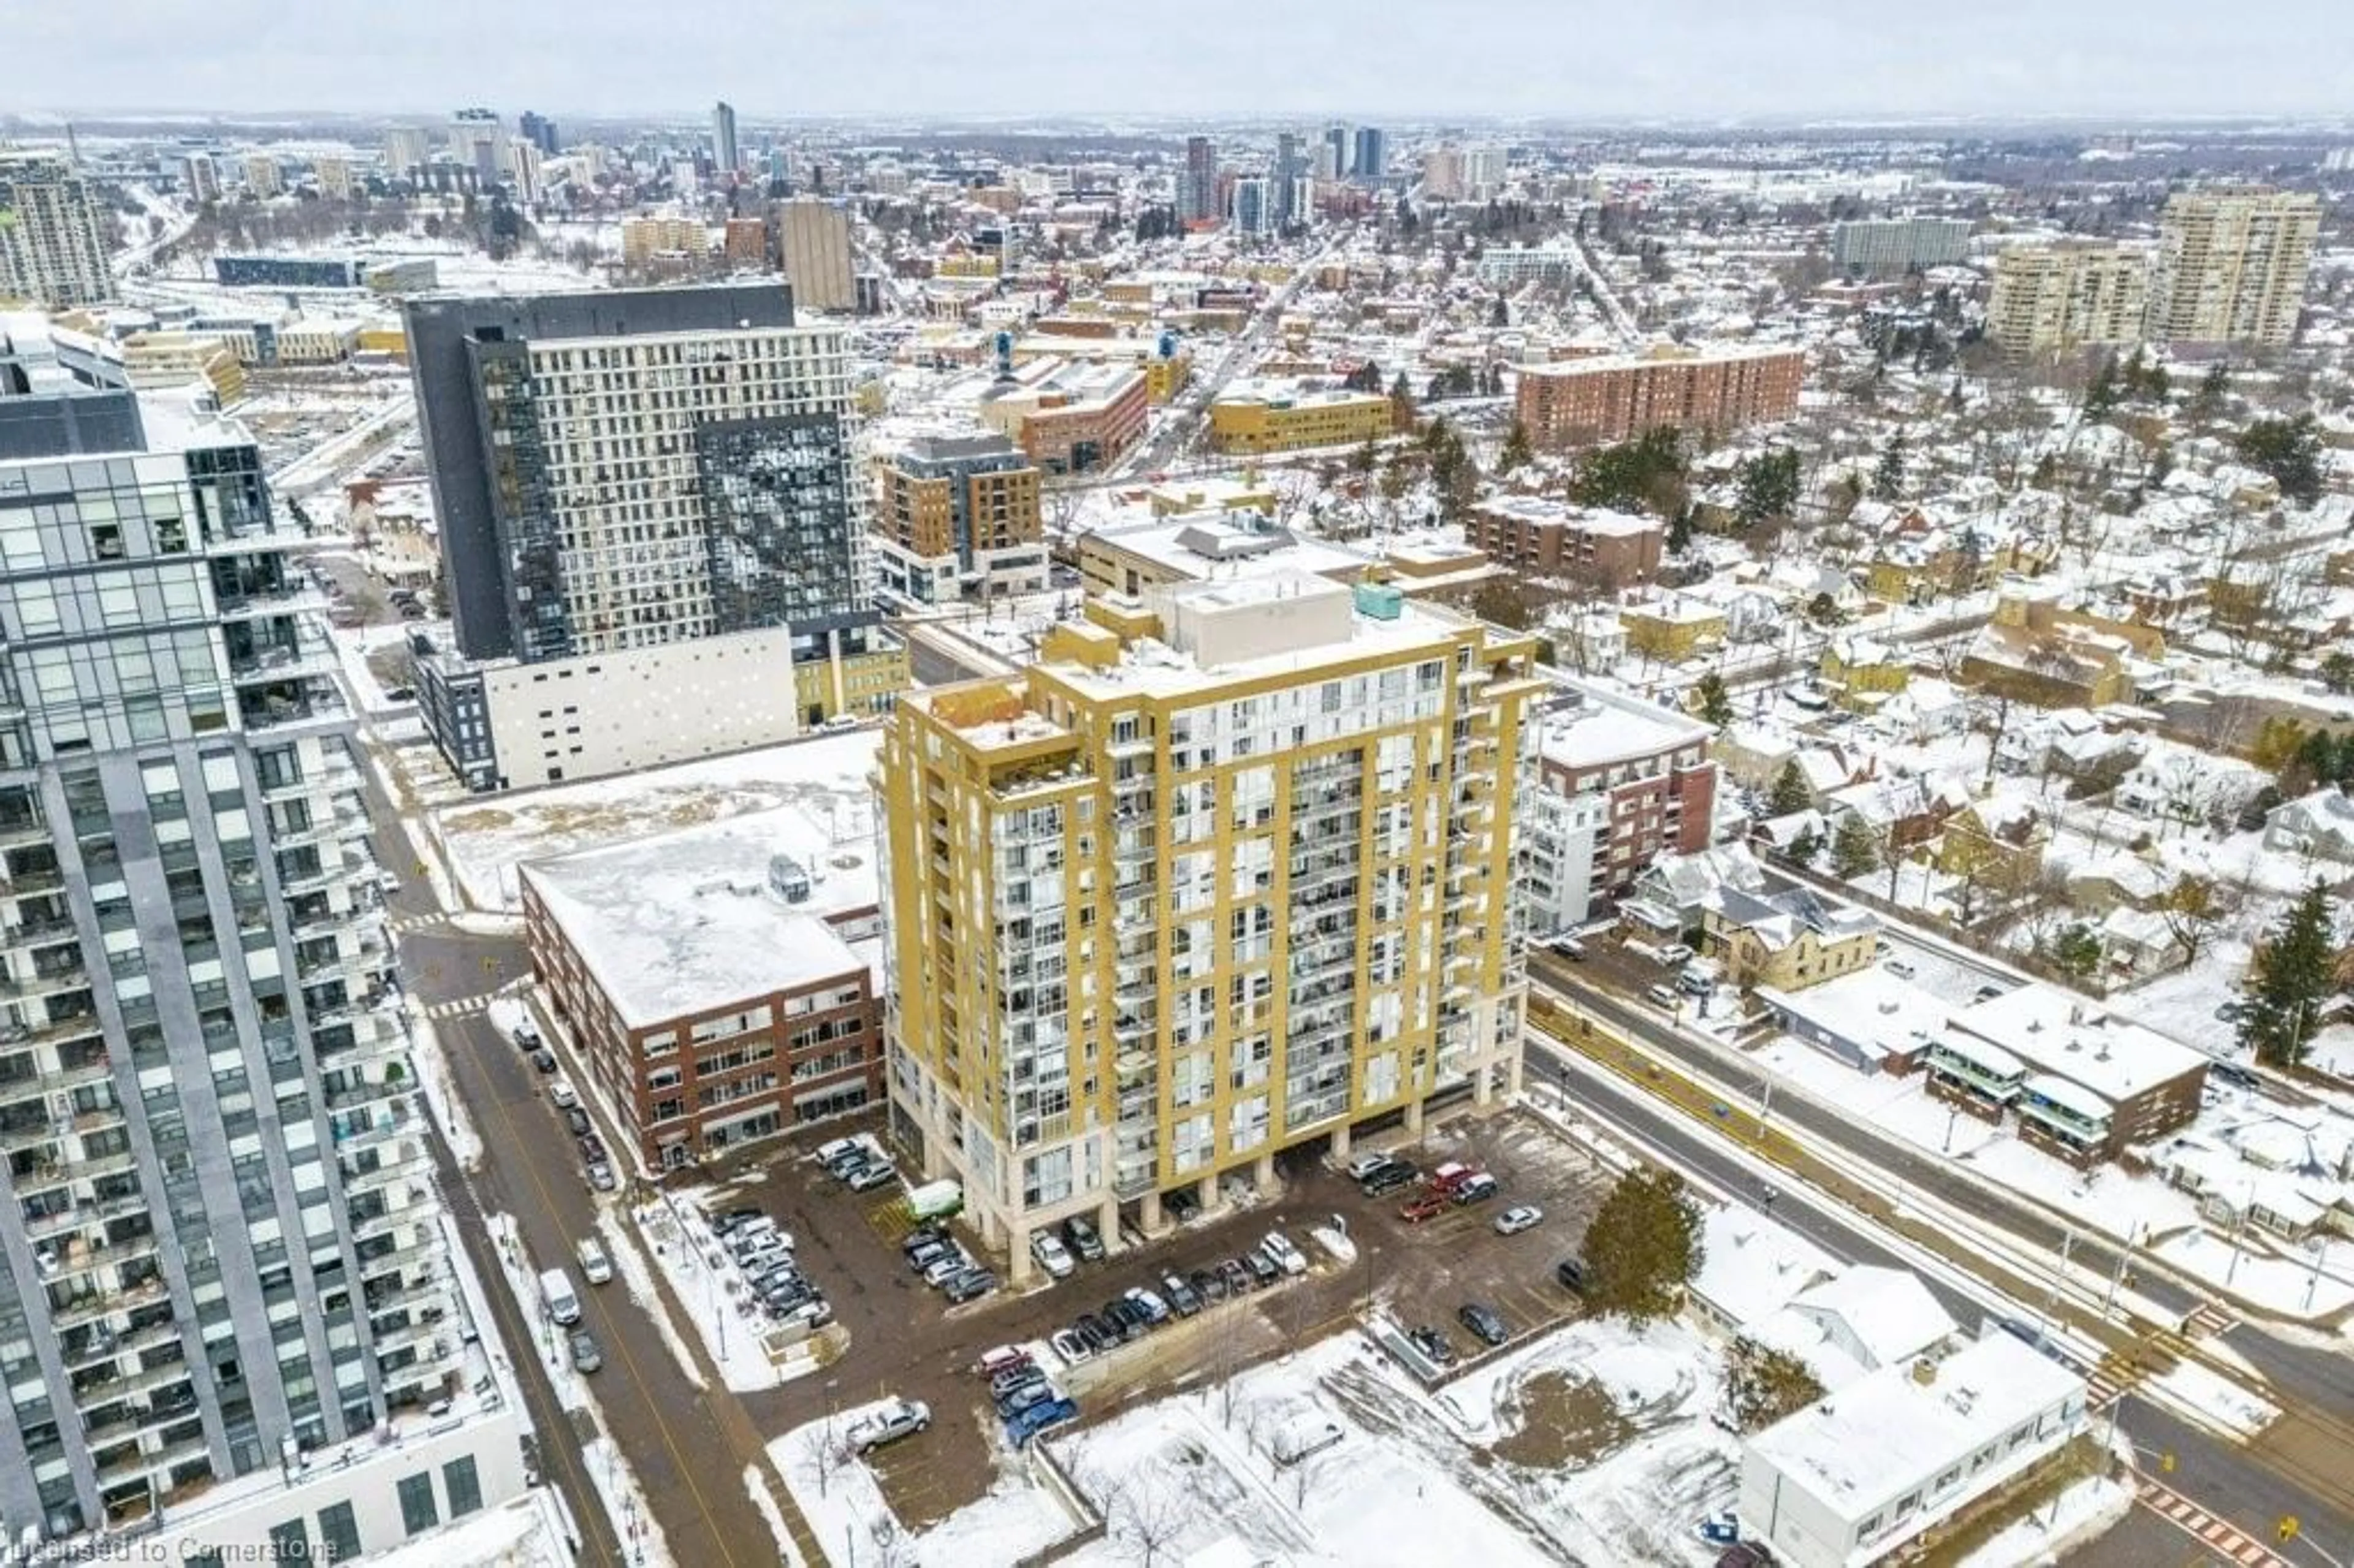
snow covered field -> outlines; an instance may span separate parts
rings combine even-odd
[[[451,803],[435,812],[435,825],[467,902],[479,909],[513,909],[519,900],[515,865],[522,860],[545,858],[779,806],[794,805],[843,836],[872,836],[874,812],[867,780],[880,740],[879,730],[868,727],[602,780]]]

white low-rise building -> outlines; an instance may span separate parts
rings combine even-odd
[[[1765,1544],[1787,1568],[1856,1568],[1882,1560],[1930,1528],[2025,1475],[2057,1453],[2086,1425],[2084,1380],[2011,1335],[1998,1330],[1942,1361],[1885,1367],[1744,1442],[1738,1513],[1743,1534]]]

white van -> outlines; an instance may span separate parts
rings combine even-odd
[[[557,1324],[568,1328],[579,1322],[581,1314],[579,1300],[566,1272],[558,1267],[541,1272],[538,1282],[543,1307],[547,1316]]]
[[[577,1244],[577,1255],[588,1285],[596,1286],[610,1282],[613,1277],[612,1264],[595,1237],[584,1237]]]

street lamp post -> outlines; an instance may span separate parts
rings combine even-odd
[[[2232,1286],[2240,1262],[2245,1252],[2244,1234],[2249,1211],[2253,1204],[2256,1181],[2252,1178],[2249,1183],[2248,1198],[2240,1210],[2232,1229],[2232,1254],[2227,1267],[2225,1285],[2227,1289]]]

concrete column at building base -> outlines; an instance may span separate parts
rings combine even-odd
[[[1145,1194],[1140,1203],[1140,1227],[1148,1237],[1161,1235],[1168,1227],[1163,1216],[1160,1195],[1156,1191]]]
[[[1097,1231],[1108,1252],[1117,1251],[1120,1244],[1119,1205],[1117,1197],[1107,1195],[1099,1207],[1096,1219]]]
[[[1014,1287],[1025,1286],[1033,1277],[1034,1265],[1029,1244],[1032,1233],[1028,1226],[1016,1224],[1007,1228],[1008,1282]]]
[[[1331,1151],[1334,1158],[1344,1160],[1350,1155],[1352,1149],[1352,1128],[1345,1123],[1335,1129],[1331,1137]]]
[[[1425,1102],[1418,1098],[1408,1103],[1404,1111],[1404,1126],[1410,1134],[1419,1135],[1423,1128]]]
[[[1277,1178],[1274,1156],[1271,1152],[1258,1156],[1254,1171],[1254,1180],[1257,1192],[1263,1198],[1275,1196],[1280,1188]],[[1345,1128],[1341,1136],[1345,1137]]]

